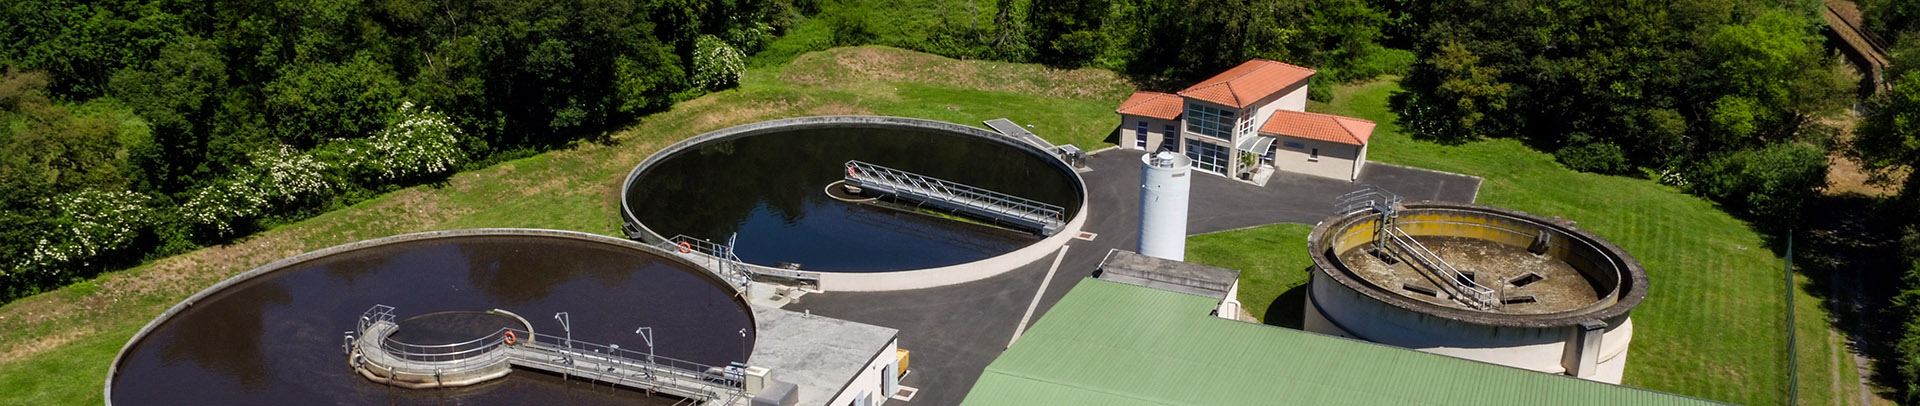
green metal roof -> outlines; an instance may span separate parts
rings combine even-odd
[[[1543,405],[1702,405],[1716,402],[1461,359],[1342,338],[1207,316],[1217,303],[1214,299],[1088,278],[1081,281],[989,367],[964,400],[967,405],[1044,404],[1151,405],[1178,404],[1209,405],[1273,404],[1351,405]]]

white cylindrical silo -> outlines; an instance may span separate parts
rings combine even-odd
[[[1138,252],[1145,255],[1172,260],[1184,260],[1184,251],[1191,180],[1191,159],[1173,152],[1163,151],[1153,154],[1143,155],[1139,237]]]

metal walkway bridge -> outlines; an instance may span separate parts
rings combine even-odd
[[[1059,206],[953,182],[855,160],[846,162],[845,183],[878,193],[892,195],[898,199],[909,200],[944,210],[966,214],[1036,231],[1043,236],[1056,235],[1065,225],[1064,210]]]
[[[413,345],[392,340],[390,336],[399,329],[390,306],[376,305],[364,313],[359,321],[358,336],[348,331],[344,345],[350,364],[365,377],[376,382],[407,388],[433,388],[471,385],[505,376],[515,367],[544,371],[569,378],[578,377],[651,393],[662,393],[686,399],[694,404],[715,405],[743,404],[750,400],[743,391],[741,369],[721,368],[609,346],[588,343],[550,335],[537,335],[528,330],[504,328],[487,337],[461,343],[441,345]]]

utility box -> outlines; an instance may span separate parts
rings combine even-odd
[[[898,367],[897,376],[904,376],[909,367],[910,352],[908,350],[900,349],[896,349],[896,356],[898,363]]]
[[[749,394],[757,394],[767,387],[771,381],[768,376],[771,370],[763,367],[748,367],[744,369],[743,389]]]

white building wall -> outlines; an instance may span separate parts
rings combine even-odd
[[[1308,331],[1359,339],[1437,354],[1498,364],[1547,373],[1564,374],[1568,371],[1563,359],[1570,347],[1567,342],[1577,335],[1574,326],[1541,328],[1501,327],[1471,324],[1412,311],[1372,299],[1333,280],[1317,269],[1312,274],[1302,327]],[[1603,336],[1595,374],[1584,379],[1619,384],[1622,379],[1633,329],[1630,318],[1623,317],[1617,320],[1609,320]]]
[[[1217,317],[1237,320],[1242,305],[1238,298],[1238,281],[1236,280],[1230,287],[1230,288],[1221,304],[1217,307],[1216,312]]]
[[[1170,120],[1126,114],[1121,114],[1122,122],[1118,137],[1117,143],[1124,148],[1148,151],[1157,151],[1162,148],[1168,126],[1172,126],[1177,138],[1177,134],[1183,132],[1181,122],[1177,120]],[[1138,129],[1141,122],[1145,122],[1148,128],[1147,143],[1144,148],[1137,146]],[[1180,147],[1177,143],[1170,149],[1177,152],[1181,151]]]
[[[1293,86],[1282,90],[1271,95],[1252,106],[1258,111],[1258,121],[1254,127],[1259,128],[1263,126],[1273,117],[1274,112],[1281,110],[1298,111],[1304,111],[1307,99],[1308,87],[1308,80],[1303,80]]]
[[[849,384],[826,405],[839,406],[856,404],[855,400],[863,393],[871,397],[871,405],[880,405],[884,403],[891,397],[892,393],[883,393],[884,375],[887,366],[893,362],[897,354],[897,338],[888,343]]]
[[[1357,179],[1362,173],[1367,162],[1367,145],[1361,145],[1358,149],[1358,157],[1353,163],[1352,174],[1349,180],[1352,181],[1357,181]]]
[[[1282,135],[1277,137],[1274,164],[1278,170],[1352,181],[1357,177],[1357,169],[1364,161],[1364,146],[1360,146]],[[1313,158],[1313,149],[1318,149],[1318,158]]]

